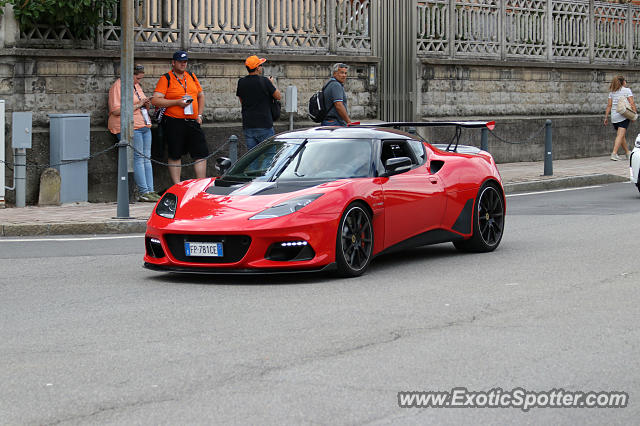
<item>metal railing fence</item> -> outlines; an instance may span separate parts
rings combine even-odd
[[[505,60],[531,60],[591,63],[633,64],[640,62],[640,6],[592,0],[413,0],[417,25],[417,57],[468,58],[491,58]],[[384,38],[384,28],[379,28],[371,18],[373,13],[384,14],[392,13],[381,0],[135,0],[135,46],[142,49],[171,48],[207,51],[241,51],[246,50],[372,55],[372,37]],[[36,24],[21,32],[19,43],[22,47],[65,47],[118,49],[120,42],[119,5],[102,12],[106,23],[98,29],[94,38],[75,39],[67,27]]]
[[[177,48],[193,51],[241,51],[245,50],[276,51],[304,53],[329,53],[371,55],[371,0],[135,0],[134,5],[134,25],[135,47],[144,49]],[[76,40],[67,27],[37,24],[20,34],[19,44],[24,47],[61,47],[118,49],[120,45],[120,22],[119,4],[110,9],[101,11],[106,22],[98,30],[94,39]]]
[[[595,63],[632,64],[640,62],[640,6],[629,3],[623,4],[591,0],[420,0],[417,5],[418,31],[418,57],[466,58],[493,58],[503,60],[530,60]]]

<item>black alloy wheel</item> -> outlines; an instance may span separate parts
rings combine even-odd
[[[338,229],[336,245],[336,261],[339,275],[346,277],[353,277],[358,276],[365,272],[372,258],[373,246],[374,239],[371,218],[368,212],[358,203],[354,203],[347,208],[340,221]]]
[[[492,184],[486,184],[481,187],[474,210],[473,219],[473,233],[471,238],[467,240],[454,242],[455,247],[463,251],[482,252],[487,252],[495,250],[498,246],[502,238],[504,227],[504,200],[500,190]]]

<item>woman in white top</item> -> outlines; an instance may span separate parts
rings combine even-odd
[[[631,89],[626,87],[626,79],[622,76],[615,76],[609,87],[610,92],[608,98],[608,102],[604,119],[604,125],[607,125],[609,113],[611,116],[611,121],[617,133],[612,154],[610,159],[616,161],[621,159],[617,153],[621,145],[625,152],[625,156],[628,160],[630,152],[626,140],[626,130],[631,121],[618,113],[616,109],[619,99],[626,97],[632,109],[637,112]]]

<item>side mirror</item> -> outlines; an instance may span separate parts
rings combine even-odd
[[[216,159],[216,165],[215,163],[216,170],[220,171],[221,176],[223,174],[231,167],[232,163],[230,159],[225,157],[220,157]]]
[[[391,158],[386,161],[385,166],[385,176],[390,176],[402,173],[407,171],[411,169],[412,165],[412,160],[408,157],[398,157],[394,158]]]

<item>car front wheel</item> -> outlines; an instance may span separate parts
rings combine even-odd
[[[348,206],[342,217],[338,228],[336,246],[336,262],[338,270],[338,274],[345,277],[354,277],[363,274],[367,268],[372,258],[373,246],[374,239],[371,218],[367,210],[360,203],[355,203]]]
[[[495,250],[500,243],[503,234],[504,224],[504,200],[500,190],[493,184],[487,183],[480,188],[474,208],[473,217],[473,233],[471,238],[463,241],[459,241],[453,242],[456,248],[463,251],[480,252],[489,252]]]

